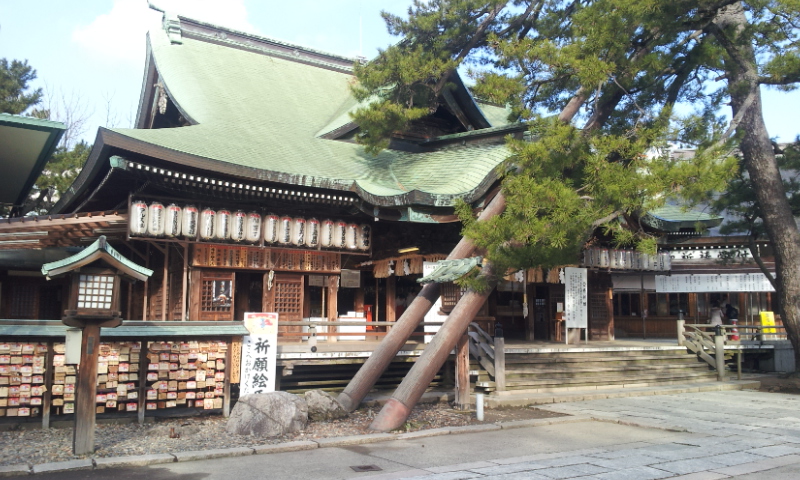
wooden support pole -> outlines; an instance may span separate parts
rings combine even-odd
[[[461,410],[469,410],[470,406],[470,394],[469,363],[469,357],[468,336],[465,334],[460,338],[456,347],[455,376],[455,399],[456,409]]]
[[[494,288],[493,271],[490,263],[483,266],[481,275],[490,283],[483,291],[468,290],[458,302],[440,329],[407,374],[393,395],[384,406],[369,428],[376,431],[386,432],[398,428],[404,423],[419,400],[461,337]]]
[[[339,403],[348,411],[355,410],[383,373],[439,297],[440,293],[440,286],[437,282],[425,285],[417,296],[409,306],[348,384],[338,398]],[[486,207],[477,220],[482,221],[502,213],[505,207],[505,200],[502,193],[498,193]],[[465,258],[473,254],[475,248],[470,240],[463,237],[447,258],[448,260]]]
[[[100,337],[100,326],[91,324],[83,327],[81,346],[81,360],[78,371],[76,390],[75,422],[73,442],[73,454],[78,455],[89,454],[94,452],[96,404],[97,365]]]
[[[677,320],[677,338],[678,346],[684,346],[685,338],[685,321],[684,319],[681,319]]]

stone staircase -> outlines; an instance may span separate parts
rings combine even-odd
[[[716,381],[716,372],[684,348],[676,346],[636,348],[627,347],[595,349],[590,348],[562,350],[552,349],[524,349],[506,348],[505,359],[505,382],[507,391],[553,392],[578,389],[642,387]],[[492,392],[496,389],[494,379],[475,361],[471,361],[472,372],[477,378],[474,384],[475,391]]]

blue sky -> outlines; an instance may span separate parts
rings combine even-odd
[[[161,14],[147,8],[147,0],[0,0],[0,58],[25,59],[38,71],[36,86],[44,88],[50,100],[45,106],[60,112],[71,110],[88,117],[81,136],[92,142],[98,126],[130,127],[135,118],[144,67],[146,30],[160,22]],[[378,48],[393,43],[379,14],[382,9],[401,15],[412,0],[297,0],[287,1],[260,0],[153,0],[157,4],[186,16],[341,55],[374,57]],[[797,112],[800,107],[800,92],[786,93],[764,90],[765,114],[770,135],[782,141],[792,141],[800,132]],[[64,108],[65,100],[72,108]]]

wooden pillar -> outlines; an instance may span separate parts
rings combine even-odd
[[[163,272],[162,285],[162,311],[161,320],[166,322],[167,318],[167,313],[169,309],[168,287],[169,267],[169,252],[170,248],[167,244],[163,252],[164,258]]]
[[[50,426],[50,413],[52,402],[53,368],[54,350],[54,342],[48,340],[47,345],[47,351],[45,363],[45,380],[44,385],[46,390],[43,395],[42,414],[42,425],[43,429],[48,429]]]
[[[327,294],[328,298],[327,307],[327,315],[328,321],[333,322],[338,319],[338,298],[339,276],[335,275],[328,276]],[[338,340],[338,338],[335,334],[338,330],[338,328],[334,326],[329,326],[328,331],[334,334],[328,336],[328,342],[334,342]]]
[[[461,410],[469,410],[470,406],[470,398],[469,363],[469,358],[468,337],[465,333],[459,340],[456,346],[455,377],[455,399],[456,409]]]
[[[137,418],[139,425],[143,425],[145,420],[146,408],[146,395],[149,382],[145,381],[148,370],[147,369],[149,360],[147,355],[149,351],[148,341],[143,339],[141,342],[139,357],[139,372],[138,405]]]
[[[613,289],[609,288],[605,299],[605,303],[608,315],[608,340],[615,340],[614,327],[615,322],[613,304]],[[644,301],[645,308],[648,302]]]
[[[386,278],[385,300],[386,306],[386,322],[396,322],[396,276],[392,275]]]
[[[182,283],[181,318],[182,322],[187,320],[187,310],[188,288],[188,275],[189,269],[188,265],[189,247],[188,243],[183,243],[183,262]]]
[[[78,455],[89,454],[94,452],[96,404],[97,365],[100,337],[100,327],[96,325],[88,325],[83,328],[81,346],[81,360],[78,371],[76,390],[75,422],[73,442],[73,454]]]
[[[224,383],[223,406],[223,417],[227,418],[230,416],[231,404],[231,380],[233,353],[233,338],[227,338],[228,346],[225,358],[226,366],[226,373]]]
[[[354,295],[354,311],[359,312],[364,312],[364,307],[365,301],[364,290],[361,288],[355,290]]]
[[[143,299],[143,308],[142,319],[147,321],[148,317],[148,311],[149,289],[149,276],[147,280],[146,278],[143,283],[144,290]],[[145,258],[145,267],[149,269],[150,259],[150,243],[147,243],[146,253]]]
[[[494,351],[495,357],[494,361],[495,375],[495,389],[498,393],[506,390],[505,365],[504,337],[498,336],[494,340]]]

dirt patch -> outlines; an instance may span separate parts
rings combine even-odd
[[[775,375],[764,376],[757,378],[761,383],[760,391],[764,392],[800,395],[800,376],[796,372],[791,374]]]

